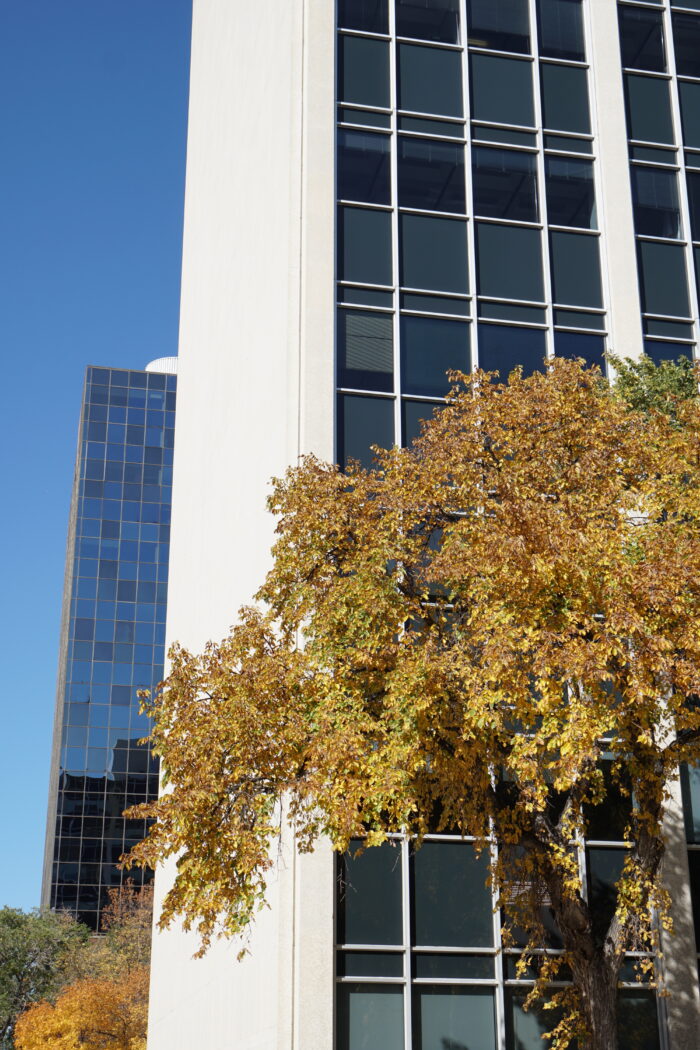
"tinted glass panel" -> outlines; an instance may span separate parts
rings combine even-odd
[[[458,117],[463,116],[461,52],[409,44],[399,44],[399,107],[404,110]]]
[[[492,947],[493,943],[493,920],[490,893],[486,885],[488,870],[488,859],[484,851],[477,857],[472,846],[461,842],[426,842],[412,857],[414,892],[412,926],[414,944],[424,946]]]
[[[396,0],[396,32],[400,36],[451,43],[460,43],[459,0]]]
[[[589,848],[586,852],[588,873],[589,903],[591,909],[594,934],[600,941],[604,936],[615,910],[617,899],[616,885],[621,875],[625,857],[625,850]]]
[[[364,467],[371,467],[374,459],[370,446],[377,445],[383,448],[390,447],[394,441],[393,401],[388,399],[365,397],[358,395],[341,395],[338,404],[338,427],[339,443],[338,456],[340,464],[345,464],[349,459],[359,460]],[[394,940],[384,943],[398,943]]]
[[[550,237],[553,292],[554,302],[563,305],[602,307],[602,297],[598,238],[574,233],[552,232]]]
[[[430,954],[421,952],[413,954],[414,977],[418,978],[465,979],[488,980],[494,978],[494,958],[490,956],[484,956],[468,954],[452,954],[448,953]]]
[[[676,172],[663,169],[632,166],[632,181],[635,227],[637,234],[673,238],[680,238],[680,215]]]
[[[473,168],[474,208],[477,215],[534,222],[538,220],[536,169],[535,155],[512,150],[475,147],[472,152]]]
[[[678,74],[696,77],[700,77],[700,17],[692,15],[673,13],[673,31],[675,47],[676,69]]]
[[[689,316],[689,305],[684,253],[683,246],[650,242],[640,242],[639,247],[643,308],[646,313],[685,317]]]
[[[432,120],[419,117],[399,116],[399,130],[412,131],[428,135],[438,135],[445,137],[464,139],[465,135],[465,128],[464,123],[460,123],[437,120]]]
[[[474,54],[469,57],[471,65],[473,118],[481,121],[529,126],[534,126],[534,118],[531,63],[527,61],[487,55]]]
[[[469,0],[469,45],[503,51],[530,53],[530,41],[528,0]]]
[[[501,325],[480,324],[478,329],[479,347],[479,366],[488,371],[498,370],[501,381],[506,381],[510,372],[518,366],[522,367],[525,376],[542,369],[546,353],[546,345],[545,332],[542,330]]]
[[[390,204],[390,141],[388,136],[348,130],[338,130],[338,194],[341,199],[383,204]]]
[[[371,111],[361,110],[345,107],[339,107],[338,118],[340,122],[352,124],[358,124],[388,129],[390,126],[390,115]]]
[[[339,40],[339,84],[340,100],[345,102],[371,106],[388,107],[390,93],[389,82],[389,43],[384,41],[352,36],[341,36]]]
[[[346,387],[390,392],[393,388],[393,315],[360,311],[340,310],[338,318],[338,349],[339,385]]]
[[[670,107],[669,84],[667,80],[632,74],[628,74],[625,79],[628,131],[630,138],[648,142],[673,143],[674,139]]]
[[[398,184],[399,206],[422,208],[429,210],[463,213],[465,209],[464,148],[460,145],[421,139],[399,138]]]
[[[399,944],[403,942],[401,913],[402,909],[401,849],[386,842],[383,846],[369,848],[357,857],[349,853],[343,856],[339,864],[341,881],[339,898],[338,943],[357,944]],[[357,841],[353,841],[350,849],[356,851],[361,843]],[[381,404],[392,404],[388,402],[377,401]]]
[[[401,297],[401,309],[407,311],[416,311],[422,313],[432,313],[457,315],[461,317],[468,317],[470,313],[470,304],[467,299],[440,297],[432,295],[405,293]]]
[[[543,300],[541,237],[540,231],[526,228],[477,223],[478,294],[490,297],[533,301],[538,302]]]
[[[421,433],[421,422],[430,420],[440,407],[438,403],[405,400],[402,407],[403,445],[408,447]]]
[[[690,873],[690,883],[694,920],[696,945],[700,943],[700,851],[689,851],[688,858]]]
[[[502,128],[493,128],[474,124],[472,127],[472,132],[473,138],[483,141],[498,143],[504,143],[526,147],[536,147],[537,143],[536,135],[534,133],[518,131]]]
[[[350,287],[344,287],[339,290],[339,301],[351,304],[361,304],[378,307],[392,308],[393,304],[393,293],[378,291],[373,289]]]
[[[700,148],[700,83],[679,82],[679,89],[681,108],[684,145],[693,148]]]
[[[554,1011],[545,1011],[540,1007],[533,1007],[526,1012],[523,1007],[528,991],[506,989],[506,1050],[539,1050],[548,1043],[542,1038],[553,1029],[561,1015]]]
[[[588,366],[595,365],[604,370],[604,361],[605,341],[603,337],[581,333],[567,332],[555,332],[555,356],[570,358],[582,358]]]
[[[451,386],[445,372],[452,370],[469,371],[469,326],[463,322],[412,316],[401,318],[402,390],[408,394],[442,397],[446,395]]]
[[[404,287],[463,293],[468,291],[466,223],[460,220],[417,215],[405,214],[400,216],[401,282]]]
[[[388,21],[388,0],[339,0],[338,17],[338,23],[341,27],[379,33],[388,33],[389,28]]]
[[[539,42],[539,50],[541,55],[554,58],[578,60],[585,61],[585,48],[581,0],[538,0]]]
[[[399,953],[393,954],[378,952],[343,952],[338,954],[338,963],[337,970],[339,976],[363,977],[367,976],[380,977],[403,977],[403,955]]]
[[[549,150],[578,153],[592,154],[592,143],[590,139],[574,138],[548,134],[544,138],[545,149]]]
[[[700,240],[700,172],[689,172],[687,176],[688,195],[690,208],[690,214],[692,237],[695,240]]]
[[[684,764],[681,769],[681,787],[682,791],[687,841],[694,844],[700,844],[700,766],[689,766]]]
[[[338,1034],[338,1050],[404,1050],[403,999],[403,990],[400,986],[359,984],[339,984],[337,988]]]
[[[546,314],[543,308],[523,306],[500,302],[483,301],[479,302],[479,316],[492,319],[533,324],[546,324]]]
[[[338,258],[339,279],[360,283],[391,285],[392,281],[391,213],[357,208],[340,208],[338,220]]]
[[[677,162],[677,151],[674,149],[670,150],[654,147],[632,146],[630,149],[630,155],[632,159],[646,161],[658,164],[666,164],[675,165]]]
[[[644,320],[644,330],[646,334],[679,340],[693,340],[693,325],[680,322],[675,322],[648,318]]]
[[[471,1050],[493,1050],[496,1044],[495,1000],[493,991],[489,989],[476,989],[452,986],[417,987],[414,991],[414,1048],[422,1050],[445,1050],[449,1048],[467,1048]]]
[[[546,187],[548,220],[549,224],[587,228],[595,228],[597,223],[592,162],[558,157],[547,157],[545,161],[546,165]]]
[[[563,310],[555,310],[554,315],[555,325],[602,330],[606,329],[606,319],[604,314],[593,314]]]
[[[560,130],[585,134],[590,133],[590,123],[587,81],[587,72],[584,68],[546,64],[542,63],[541,69],[543,112],[544,127],[554,130]]]
[[[661,13],[642,8],[622,6],[618,8],[619,16],[622,62],[625,67],[665,72],[666,64]]]
[[[618,1050],[659,1050],[660,1044],[657,1003],[653,992],[641,989],[621,989],[619,993],[618,1010]]]

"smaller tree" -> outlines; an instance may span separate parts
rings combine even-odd
[[[609,354],[608,359],[615,369],[614,392],[630,409],[647,413],[660,412],[677,423],[679,406],[685,401],[696,399],[698,395],[698,367],[688,357],[680,356],[676,361],[664,360],[658,365],[646,354],[635,360]]]

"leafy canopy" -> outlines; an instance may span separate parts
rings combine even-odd
[[[341,852],[355,836],[376,846],[392,831],[416,835],[452,827],[484,844],[498,840],[492,876],[511,921],[526,925],[533,946],[542,943],[541,904],[551,904],[564,941],[574,986],[549,1002],[565,1005],[559,1046],[596,1029],[595,981],[614,987],[625,950],[652,946],[651,910],[667,906],[658,873],[663,853],[661,826],[667,783],[681,761],[697,758],[700,712],[686,698],[700,692],[700,412],[696,401],[674,403],[674,419],[649,407],[637,412],[607,392],[598,372],[558,359],[547,372],[499,384],[484,373],[457,376],[450,400],[412,448],[379,452],[375,470],[353,465],[346,474],[310,456],[276,482],[268,505],[278,521],[272,568],[257,597],[260,605],[243,609],[228,638],[197,655],[175,645],[170,673],[159,695],[146,702],[168,792],[140,812],[158,819],[130,861],[154,865],[177,854],[177,877],[165,900],[161,926],[180,915],[203,936],[203,950],[216,933],[240,934],[264,901],[265,881],[282,820],[293,823],[300,849],[308,851],[322,834]],[[580,883],[577,837],[612,790],[635,798],[623,836],[630,845],[612,919],[593,916]],[[552,977],[560,961],[551,957],[541,980]]]

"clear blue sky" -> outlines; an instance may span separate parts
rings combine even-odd
[[[0,537],[3,567],[0,601],[0,904],[28,908],[39,904],[67,520],[83,374],[88,363],[140,369],[155,358],[176,353],[178,323],[191,9],[191,0],[0,0],[0,454],[2,487]]]

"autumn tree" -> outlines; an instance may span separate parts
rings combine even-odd
[[[551,906],[565,951],[544,957],[533,999],[566,967],[570,986],[546,1000],[562,1010],[552,1046],[616,1050],[616,987],[626,951],[654,951],[657,921],[668,922],[668,900],[662,884],[663,820],[668,784],[681,762],[698,760],[700,729],[700,410],[696,401],[674,402],[674,418],[647,406],[640,412],[608,393],[598,373],[559,359],[544,373],[499,384],[483,373],[457,377],[450,399],[412,448],[379,452],[375,469],[339,469],[309,456],[275,483],[269,506],[278,519],[273,565],[253,607],[243,609],[228,638],[197,655],[175,645],[167,682],[148,706],[167,790],[159,801],[138,812],[157,818],[148,838],[135,851],[133,861],[153,865],[177,855],[177,876],[165,899],[161,925],[179,915],[204,938],[241,933],[261,906],[282,820],[292,823],[300,850],[310,850],[323,835],[341,852],[357,837],[373,848],[395,832],[421,839],[427,832],[455,828],[487,849],[507,928],[519,923],[529,934],[524,965],[542,943],[541,905]],[[611,915],[596,915],[581,884],[580,839],[612,793],[633,799],[623,836],[628,849]]]

